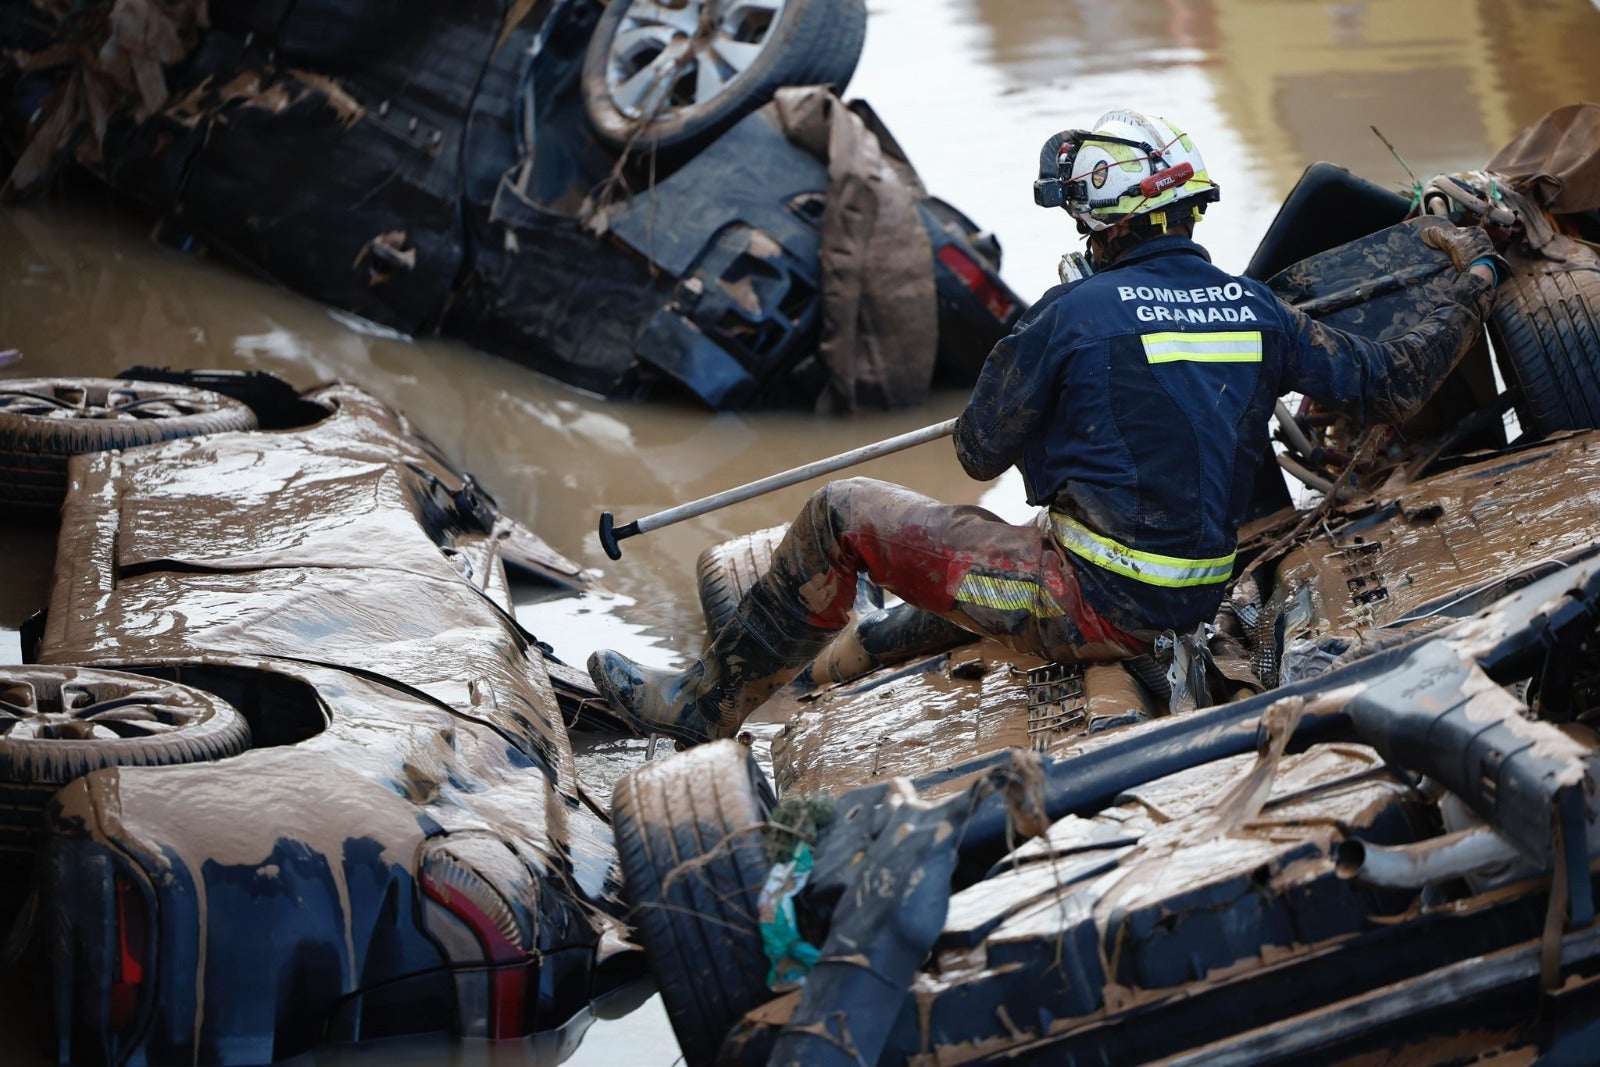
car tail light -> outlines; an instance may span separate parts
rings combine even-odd
[[[483,966],[487,972],[489,1000],[485,1036],[494,1040],[521,1037],[529,1032],[528,967],[530,956],[516,940],[517,923],[495,891],[477,874],[447,853],[436,851],[422,873],[421,883],[424,894],[469,928],[483,954]]]
[[[1014,311],[1014,304],[1004,290],[986,270],[960,247],[954,244],[947,244],[940,249],[937,256],[938,260],[955,274],[997,320],[1006,321]]]
[[[140,999],[149,962],[150,928],[149,916],[144,896],[130,880],[120,873],[114,876],[116,919],[115,948],[110,996],[110,1018],[113,1029],[120,1032],[129,1028],[137,1018]]]

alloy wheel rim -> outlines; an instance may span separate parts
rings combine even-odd
[[[787,0],[638,0],[630,5],[611,40],[606,78],[607,90],[616,109],[630,119],[660,119],[674,112],[706,105],[718,97],[754,64],[772,41]]]
[[[200,709],[169,698],[174,695],[158,687],[131,693],[121,687],[65,682],[55,693],[24,682],[0,688],[0,740],[133,740],[167,734],[197,722]]]
[[[0,388],[0,413],[51,419],[78,419],[119,420],[173,418],[211,410],[210,406],[185,397],[166,392],[145,393],[135,388],[119,387],[88,387],[76,384],[54,384],[45,387],[21,388]]]

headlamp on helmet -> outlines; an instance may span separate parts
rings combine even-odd
[[[1154,216],[1164,227],[1169,207],[1184,201],[1197,219],[1206,204],[1219,198],[1219,190],[1207,174],[1202,158],[1190,139],[1166,119],[1149,118],[1137,112],[1118,110],[1102,115],[1093,130],[1069,130],[1053,135],[1041,148],[1038,179],[1034,183],[1034,201],[1042,207],[1062,207],[1090,231],[1102,231],[1126,219]]]

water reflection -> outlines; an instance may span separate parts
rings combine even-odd
[[[1274,211],[1280,193],[1268,182],[1216,102],[1205,35],[1181,29],[1188,22],[1174,19],[1169,4],[1143,0],[1112,4],[1026,0],[928,0],[924,4],[893,3],[874,8],[864,61],[850,90],[873,102],[933,189],[997,232],[1004,248],[1006,280],[1029,300],[1054,283],[1060,254],[1082,244],[1066,214],[1043,211],[1032,203],[1031,183],[1036,176],[1040,144],[1055,130],[1089,124],[1103,111],[1120,104],[1176,118],[1192,133],[1224,189],[1224,200],[1209,211],[1202,238],[1221,265],[1241,269]]]
[[[1080,0],[1041,3],[1036,0],[968,0],[973,18],[989,30],[986,57],[1013,85],[1065,85],[1079,76],[1158,76],[1163,67],[1203,62],[1216,48],[1215,4],[1164,0],[1124,0],[1113,5]]]
[[[556,656],[565,663],[582,666],[593,649],[604,647],[627,647],[631,657],[649,667],[681,667],[692,647],[669,645],[636,620],[638,604],[633,597],[601,591],[591,592],[576,596],[542,594],[520,586],[515,588],[517,621],[526,629],[551,646]]]

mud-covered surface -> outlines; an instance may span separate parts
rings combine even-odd
[[[1283,645],[1274,677],[1292,680],[1404,637],[1404,631],[1467,615],[1526,581],[1564,565],[1600,541],[1600,497],[1592,484],[1595,434],[1577,434],[1495,455],[1467,459],[1451,470],[1376,493],[1335,512],[1299,545],[1263,571],[1274,583],[1262,593],[1267,618],[1282,617]],[[915,778],[956,768],[1005,747],[1039,747],[1053,753],[1078,741],[1094,722],[1100,728],[1124,717],[1165,714],[1169,707],[1120,664],[1090,667],[1079,684],[1079,696],[1049,709],[1057,728],[1031,731],[1028,671],[1042,663],[989,641],[873,673],[860,680],[804,694],[784,692],[760,716],[783,725],[772,732],[773,765],[780,788],[834,792],[899,775]],[[963,774],[928,791],[942,794],[965,787],[971,780]]]
[[[1386,821],[1401,827],[1419,805],[1408,787],[1387,773],[1370,750],[1355,747],[1323,749],[1282,762],[1263,809],[1244,827],[1225,828],[1215,804],[1235,787],[1254,758],[1221,761],[1138,789],[1122,804],[1089,819],[1066,818],[1015,854],[1008,870],[954,896],[935,962],[912,989],[923,1031],[923,1046],[936,1062],[958,1063],[1062,1029],[1092,1026],[1098,1013],[1111,1016],[1146,1002],[1191,994],[1231,972],[1245,971],[1358,933],[1374,901],[1347,900],[1353,889],[1336,878],[1328,852],[1343,830],[1366,835]],[[1014,1002],[1027,1000],[1021,989],[1039,980],[1056,986],[1075,1010],[1070,1021],[1046,1022],[1030,1011],[994,1015],[992,1036],[945,1046],[931,1026],[972,988],[991,987],[981,994],[986,1003],[1005,1004],[991,988],[1006,985]],[[1231,906],[1253,911],[1250,898],[1285,912],[1252,934],[1226,919]],[[1044,959],[1057,955],[1060,978],[1049,974]],[[1206,899],[1192,902],[1174,896],[1182,891]],[[1052,995],[1056,1013],[1065,1004]]]
[[[1212,1042],[1254,1061],[1269,1049],[1362,1049],[1394,1042],[1445,1049],[1477,997],[1487,1018],[1515,1020],[1494,1041],[1506,1047],[1557,1040],[1517,1013],[1512,990],[1535,980],[1555,989],[1553,948],[1536,949],[1546,907],[1562,908],[1575,932],[1593,920],[1587,844],[1574,855],[1560,843],[1593,839],[1594,732],[1582,724],[1552,725],[1594,709],[1579,668],[1556,668],[1590,629],[1600,533],[1582,486],[1593,433],[1449,463],[1445,471],[1330,512],[1302,549],[1258,564],[1268,612],[1277,612],[1285,696],[1270,691],[1232,706],[1179,710],[1163,722],[1094,732],[1095,717],[1166,715],[1147,673],[1104,665],[1050,690],[1066,737],[1035,733],[1039,700],[1023,663],[990,662],[992,641],[867,676],[796,700],[771,745],[778,783],[791,792],[851,789],[814,837],[818,866],[801,907],[822,950],[815,984],[746,1015],[728,1046],[751,1064],[810,1040],[914,1063],[967,1063],[1026,1053],[1118,1060],[1204,1054]],[[884,848],[911,848],[901,861],[942,883],[952,862],[935,847],[910,844],[944,818],[962,853],[947,908],[873,868]],[[875,930],[941,927],[903,996],[865,992],[895,982],[908,943],[882,942],[851,925],[867,907]],[[1446,516],[1466,515],[1498,493],[1494,534],[1459,533],[1476,551],[1454,548]],[[1031,777],[1016,760],[964,762],[998,745],[1042,743],[1055,759]],[[1488,857],[1451,868],[1442,829],[1497,839]],[[1447,996],[1453,970],[1492,950],[1505,960],[1469,990]],[[1350,570],[1349,559],[1384,559],[1391,544],[1401,565],[1386,578]],[[1063,794],[1095,796],[1097,776],[1114,766],[1128,783],[1075,807]],[[1268,1026],[1260,1033],[1220,1020],[1248,1004]],[[1411,865],[1412,882],[1377,861],[1364,873],[1358,853]],[[1350,1004],[1381,1003],[1393,982],[1397,1006],[1376,1017]],[[892,1010],[896,1021],[877,1035],[851,1028]],[[1533,534],[1547,532],[1549,556],[1527,556]],[[1588,976],[1595,962],[1575,944],[1574,971]],[[1334,614],[1346,599],[1365,612]],[[901,900],[884,906],[871,886]],[[1544,798],[1524,810],[1525,789]]]
[[[1582,987],[1596,971],[1587,844],[1564,866],[1546,818],[1562,823],[1567,842],[1592,839],[1593,731],[1537,721],[1504,684],[1551,653],[1530,655],[1530,638],[1556,648],[1555,629],[1587,634],[1597,615],[1586,603],[1600,576],[1592,556],[1486,608],[1480,618],[1288,691],[1086,738],[1030,773],[1021,759],[922,813],[905,785],[845,795],[815,838],[817,865],[803,906],[824,946],[816,985],[747,1014],[729,1041],[737,1062],[759,1062],[809,1033],[847,1053],[868,1035],[812,1020],[895,1017],[871,1048],[897,1063],[968,1063],[1021,1055],[1123,1063],[1173,1057],[1196,1064],[1218,1049],[1255,1063],[1312,1052],[1340,1061],[1386,1047],[1439,1055],[1468,1030],[1505,1047],[1560,1044],[1567,1030],[1544,1028],[1519,999],[1533,985]],[[870,887],[900,885],[872,872],[873,857],[943,819],[962,853],[947,906],[910,891],[875,921],[906,932],[939,918],[931,953],[899,995],[852,988],[822,969],[856,911],[882,905]],[[1414,881],[1388,880],[1344,862],[1351,844],[1420,861],[1443,848],[1440,828],[1482,827],[1479,817],[1516,848],[1493,859]],[[888,982],[900,950],[858,930],[854,973]],[[948,879],[947,860],[928,845],[903,857],[932,881]],[[1542,816],[1525,821],[1511,796],[1539,793]],[[1570,917],[1566,938],[1544,925],[1551,899]],[[1570,1021],[1590,1011],[1577,999],[1546,1004]]]
[[[763,710],[760,717],[785,723],[771,742],[774,773],[779,788],[786,791],[839,793],[856,786],[902,777],[914,778],[974,761],[1009,747],[1029,746],[1026,670],[1044,661],[987,642],[877,673],[857,683],[848,683],[799,698],[784,694]],[[930,795],[961,790],[971,784],[965,774],[929,791]]]
[[[1529,577],[1600,541],[1600,485],[1592,458],[1600,444],[1593,434],[1577,434],[1470,463],[1351,507],[1344,522],[1336,522],[1287,555],[1277,567],[1277,588],[1290,599],[1303,587],[1311,591],[1314,617],[1309,626],[1317,631],[1364,630],[1416,621],[1435,610],[1463,614],[1508,580]]]
[[[1377,123],[1419,175],[1478,166],[1522,127],[1551,108],[1591,95],[1600,18],[1582,2],[1531,10],[1521,3],[1388,0],[1359,6],[1280,0],[1184,8],[1143,0],[1108,8],[1046,2],[882,0],[874,4],[865,58],[851,91],[874,101],[930,186],[994,228],[1006,250],[1005,278],[1028,300],[1054,282],[1056,259],[1078,241],[1062,221],[1040,214],[1026,191],[1041,138],[1118,103],[1183,118],[1226,187],[1198,234],[1222,266],[1240,270],[1300,171],[1314,159],[1333,159],[1388,187],[1410,184],[1368,125]],[[663,666],[698,652],[704,639],[693,562],[704,546],[792,518],[812,488],[801,486],[630,541],[624,560],[607,561],[593,535],[601,509],[630,519],[767,474],[773,469],[953,416],[965,397],[943,393],[921,410],[837,421],[784,414],[732,417],[670,407],[617,407],[547,381],[516,365],[443,340],[406,341],[326,314],[319,305],[230,270],[222,257],[195,260],[151,244],[145,218],[80,187],[62,198],[0,211],[0,348],[23,351],[6,375],[111,374],[137,361],[277,370],[303,388],[338,376],[356,380],[407,414],[495,493],[505,512],[532,526],[565,556],[601,572],[618,595],[542,604],[519,594],[518,615],[573,663],[604,642]],[[0,589],[0,660],[19,657],[16,627],[47,600],[54,540],[34,529],[0,527],[0,549],[14,565]],[[1020,488],[1010,475],[986,486],[961,479],[949,451],[935,446],[880,461],[866,472],[1023,520]],[[679,1056],[665,1021],[656,1010],[590,1029],[572,1062],[672,1064]],[[480,1046],[428,1041],[345,1050],[339,1062],[465,1063]],[[643,757],[641,742],[601,742],[601,769],[581,775],[599,788]],[[1478,1034],[1508,1033],[1483,1025],[1441,1045],[1447,1058]],[[558,266],[570,245],[552,241],[543,257]],[[594,316],[594,335],[616,329],[617,316]],[[8,1044],[18,1056],[34,1039],[29,1031]]]
[[[1487,169],[1511,177],[1520,189],[1558,213],[1592,212],[1600,208],[1600,114],[1600,106],[1585,101],[1555,109],[1508,144],[1488,162]]]
[[[321,420],[298,430],[220,434],[75,460],[73,490],[62,514],[57,577],[37,654],[41,663],[114,665],[187,680],[225,695],[252,721],[255,749],[223,762],[107,770],[80,780],[53,802],[39,867],[33,949],[57,982],[60,1017],[87,1035],[102,1027],[112,977],[74,946],[128,935],[91,905],[114,867],[136,894],[154,909],[147,936],[159,947],[143,989],[154,1021],[135,1047],[152,1058],[254,1063],[307,1049],[331,1027],[376,1036],[444,1028],[505,1038],[556,1027],[587,1008],[601,962],[626,951],[612,879],[611,835],[579,784],[565,722],[542,653],[512,617],[506,561],[563,584],[591,584],[578,568],[500,515],[390,411],[359,390],[337,385],[313,394]],[[463,942],[423,935],[424,894],[447,902],[465,892],[505,939],[489,960],[544,973],[543,989],[485,1019],[455,1013],[449,967],[462,965]],[[380,991],[393,982],[421,984],[417,1017],[406,1021]],[[367,989],[369,1021],[337,1023],[331,1015],[354,992]]]

